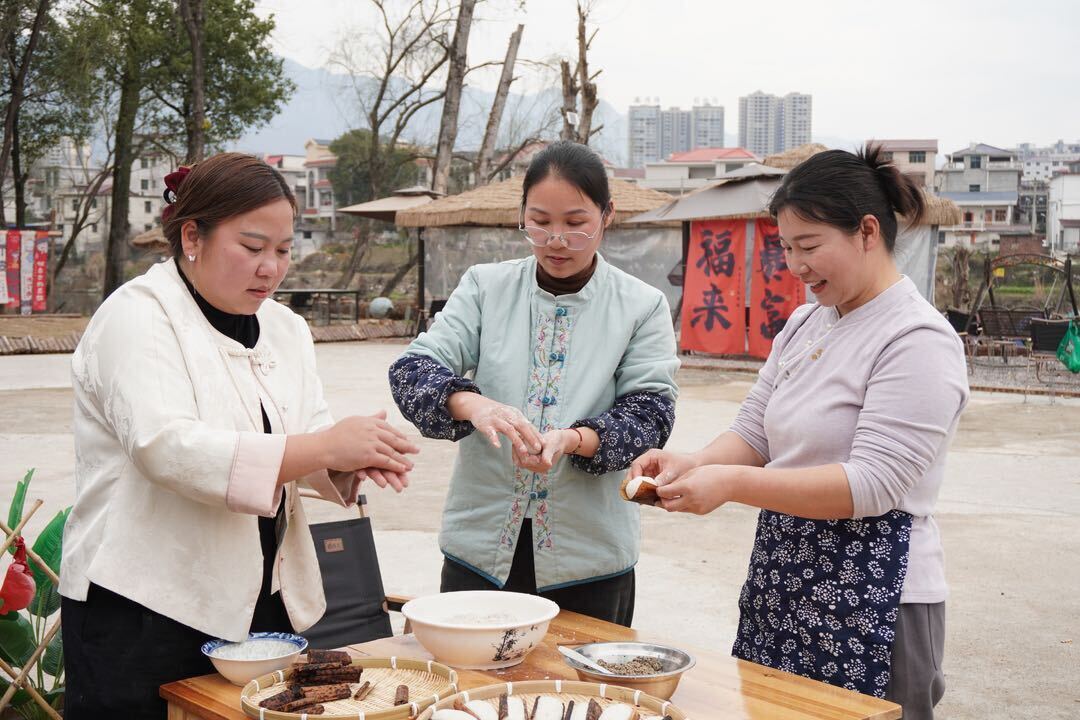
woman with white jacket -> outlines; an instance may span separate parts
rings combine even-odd
[[[412,466],[406,455],[418,450],[380,414],[331,420],[316,371],[313,343],[304,320],[269,298],[287,273],[297,204],[278,172],[254,157],[228,152],[168,175],[163,228],[175,256],[116,290],[95,313],[72,359],[75,398],[76,500],[65,529],[61,586],[67,688],[65,715],[70,720],[93,717],[164,718],[165,708],[157,693],[160,684],[213,671],[199,648],[210,636],[242,641],[250,631],[304,631],[320,618],[326,607],[314,547],[295,484],[302,480],[339,505],[352,504],[369,467],[400,491]]]

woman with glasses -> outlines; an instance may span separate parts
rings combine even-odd
[[[583,145],[558,141],[535,156],[524,178],[520,228],[533,253],[526,259],[470,267],[433,323],[390,368],[390,385],[399,409],[425,436],[461,442],[444,511],[440,543],[444,557],[441,591],[497,589],[543,595],[566,609],[629,626],[634,608],[634,569],[639,549],[638,505],[620,499],[621,474],[642,452],[665,445],[674,421],[676,346],[668,304],[662,292],[606,263],[598,250],[615,211],[600,157]]]

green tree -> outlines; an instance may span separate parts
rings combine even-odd
[[[264,125],[272,119],[295,90],[295,84],[284,75],[283,60],[274,55],[267,41],[276,24],[273,18],[262,19],[254,14],[255,0],[204,0],[202,30],[205,60],[204,86],[205,144],[208,148],[219,148],[238,139],[251,128]],[[185,31],[183,18],[177,13],[171,21],[171,35],[179,44],[178,52],[170,54],[160,76],[162,81],[152,88],[156,99],[173,111],[169,121],[172,132],[182,137],[186,148],[185,158],[193,159],[196,130],[193,124],[196,69],[194,65],[189,31]]]
[[[192,58],[188,34],[175,4],[169,0],[101,0],[93,4],[81,4],[73,9],[69,24],[73,34],[95,39],[102,81],[110,93],[119,99],[113,130],[114,166],[103,297],[107,296],[123,282],[123,267],[130,231],[128,223],[131,169],[140,145],[151,145],[176,155],[186,154],[179,148],[192,146]],[[255,16],[253,0],[206,0],[203,32],[205,66],[211,69],[205,80],[205,129],[207,146],[220,145],[240,137],[246,129],[271,120],[294,87],[283,75],[282,63],[269,50],[269,36],[274,27],[273,19],[262,20]]]
[[[337,156],[337,163],[330,171],[329,176],[338,205],[345,206],[375,199],[394,189],[415,184],[415,153],[399,145],[391,146],[383,144],[379,178],[373,178],[371,156],[372,141],[371,132],[366,129],[356,129],[345,133],[330,144],[330,151]],[[362,263],[372,231],[372,221],[358,217],[353,227],[354,245],[347,266],[338,281],[339,287],[347,287]]]
[[[372,200],[379,194],[408,185],[415,184],[414,154],[399,146],[386,151],[384,159],[386,168],[384,176],[380,180],[381,188],[376,188],[372,181],[369,155],[371,144],[370,131],[366,129],[357,129],[346,132],[331,143],[329,149],[337,158],[336,166],[330,171],[329,175],[338,204],[344,206]]]

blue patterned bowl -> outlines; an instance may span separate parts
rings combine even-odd
[[[249,634],[247,641],[239,642],[217,639],[204,643],[201,647],[202,653],[208,657],[217,671],[235,685],[243,686],[255,678],[289,667],[308,646],[307,639],[293,633],[260,632]]]

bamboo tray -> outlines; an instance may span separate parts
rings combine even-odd
[[[374,686],[370,694],[363,700],[345,699],[324,703],[325,713],[314,717],[332,719],[350,718],[354,720],[403,720],[414,717],[427,707],[445,697],[458,692],[456,671],[444,665],[431,661],[392,657],[388,658],[363,657],[353,659],[352,665],[364,668],[359,683],[350,683],[353,693],[364,681],[371,681]],[[274,711],[259,707],[259,702],[284,690],[292,671],[284,670],[259,677],[247,684],[241,691],[241,707],[247,716],[264,720],[295,720],[307,714]],[[399,685],[408,685],[410,702],[406,705],[394,706],[395,692]]]
[[[565,703],[571,700],[585,703],[594,698],[603,707],[618,703],[630,704],[637,707],[644,720],[655,717],[676,720],[690,720],[682,711],[669,701],[656,698],[639,691],[612,685],[566,680],[539,680],[511,683],[500,683],[464,691],[436,702],[421,713],[415,720],[431,720],[435,710],[452,708],[458,698],[465,703],[476,700],[496,700],[504,694],[525,699],[527,708],[531,708],[536,696],[552,696]]]

